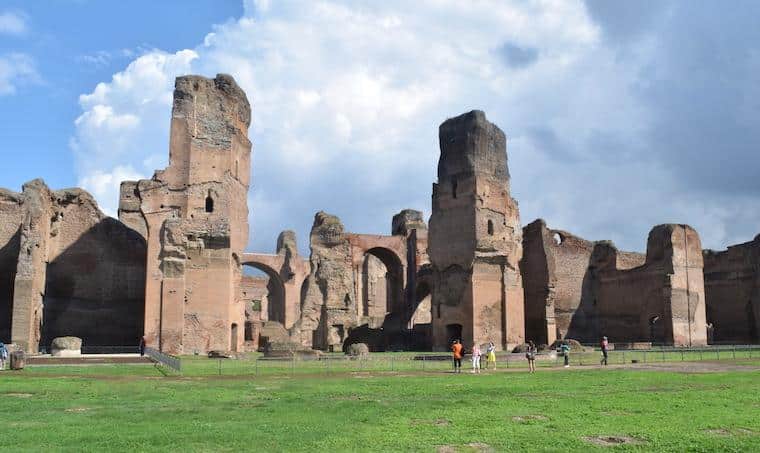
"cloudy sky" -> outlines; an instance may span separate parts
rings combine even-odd
[[[670,1],[607,2],[603,0],[489,1],[420,0],[352,1],[196,0],[190,8],[182,1],[97,2],[85,0],[34,2],[4,0],[0,5],[0,122],[1,146],[0,186],[18,190],[24,181],[41,176],[55,188],[78,185],[91,191],[107,213],[115,214],[119,181],[147,177],[167,163],[172,84],[175,75],[231,73],[246,91],[253,105],[253,185],[250,193],[252,250],[271,251],[280,229],[295,229],[304,252],[314,213],[321,209],[340,216],[350,231],[388,234],[392,215],[403,208],[421,209],[428,216],[438,154],[437,126],[448,117],[479,108],[507,133],[513,195],[519,200],[523,224],[542,216],[551,225],[591,239],[611,239],[623,249],[643,250],[650,227],[665,222],[689,223],[700,232],[705,247],[718,248],[752,239],[760,230],[760,33],[760,2]]]

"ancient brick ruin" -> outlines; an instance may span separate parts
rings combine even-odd
[[[572,338],[584,342],[594,342],[604,334],[621,343],[647,342],[682,346],[706,345],[705,293],[702,271],[702,250],[697,232],[685,225],[660,225],[652,229],[649,235],[646,255],[620,251],[609,241],[590,242],[563,231],[549,229],[541,218],[524,227],[524,258],[522,264],[526,298],[526,335],[540,343],[550,344],[560,338]]]
[[[213,79],[189,75],[177,78],[171,120],[168,167],[147,180],[123,182],[121,188],[118,220],[103,215],[90,195],[79,189],[52,191],[39,179],[25,184],[21,193],[0,190],[0,340],[32,353],[48,350],[54,337],[81,337],[85,347],[134,346],[143,334],[149,345],[174,354],[253,351],[276,343],[338,352],[353,343],[366,343],[371,350],[445,350],[454,337],[468,344],[492,341],[501,349],[509,349],[530,339],[547,344],[566,337],[593,344],[604,334],[614,343],[646,343],[683,346],[722,342],[747,343],[760,341],[760,237],[722,252],[702,251],[698,233],[686,225],[664,224],[651,229],[645,254],[619,251],[610,241],[589,241],[549,227],[540,218],[521,229],[517,202],[511,197],[505,134],[476,110],[445,121],[439,128],[440,156],[428,229],[421,212],[407,209],[392,217],[390,235],[348,233],[338,217],[322,212],[316,213],[309,240],[310,257],[300,257],[294,232],[285,231],[279,236],[274,253],[248,252],[248,193],[251,171],[250,106],[245,94],[230,76],[220,75]],[[248,275],[253,268],[262,275]]]
[[[466,344],[492,342],[505,349],[524,342],[523,290],[519,268],[522,251],[521,232],[517,203],[510,195],[505,134],[495,125],[487,121],[484,112],[474,111],[446,121],[440,126],[439,135],[441,154],[438,167],[438,181],[433,187],[428,252],[430,256],[432,289],[432,331],[434,348],[445,350],[453,337],[463,339]]]
[[[238,350],[242,345],[245,309],[240,297],[241,266],[240,258],[248,241],[248,216],[247,197],[250,178],[251,143],[248,138],[251,110],[245,94],[230,76],[221,75],[212,80],[192,75],[177,78],[171,119],[169,165],[165,170],[156,172],[152,179],[122,183],[119,216],[122,222],[145,235],[148,249],[145,301],[145,335],[147,344],[171,353],[205,352],[211,350]]]
[[[114,219],[105,216],[89,194],[79,189],[51,190],[40,179],[24,184],[22,193],[0,190],[0,341],[12,343],[29,352],[49,350],[52,339],[69,335],[78,336],[90,347],[135,344],[143,330],[146,242],[138,233]]]
[[[727,250],[719,252],[708,250],[703,251],[704,267],[705,295],[708,301],[707,308],[708,331],[711,343],[760,343],[760,248],[760,234],[749,242],[731,246]]]

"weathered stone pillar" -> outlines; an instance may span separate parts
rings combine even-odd
[[[433,187],[432,215],[429,224],[429,255],[434,274],[434,287],[432,293],[433,315],[433,347],[439,350],[447,349],[452,336],[460,336],[468,348],[474,343],[493,342],[502,348],[510,348],[524,341],[524,299],[519,264],[522,255],[521,232],[517,203],[510,195],[505,135],[497,126],[489,122],[482,111],[473,111],[445,121],[439,128],[441,154],[438,167],[438,181]]]

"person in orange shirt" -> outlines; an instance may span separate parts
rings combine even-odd
[[[455,373],[461,373],[462,355],[463,347],[459,340],[454,340],[452,345],[451,350],[453,354],[454,370]]]

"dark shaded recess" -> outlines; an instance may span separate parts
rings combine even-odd
[[[41,347],[49,349],[52,339],[62,336],[75,336],[83,339],[83,347],[102,346],[131,346],[137,344],[143,332],[146,264],[146,241],[140,234],[114,219],[106,218],[83,234],[60,255],[47,265],[46,286],[43,302],[43,314]]]
[[[20,249],[20,229],[11,238],[8,242],[0,247],[0,341],[7,343],[11,343],[11,331],[13,306],[14,286],[17,267],[18,257]]]

